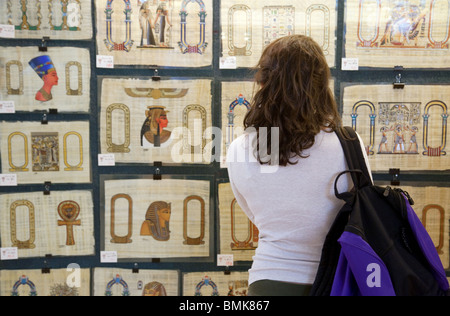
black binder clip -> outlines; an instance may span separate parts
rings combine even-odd
[[[134,267],[132,270],[132,273],[135,274],[139,274],[139,270],[137,262],[136,264],[135,262]]]
[[[152,77],[152,81],[160,81],[161,79],[161,77],[160,77],[157,69],[154,70],[154,75]]]
[[[39,48],[39,52],[46,52],[48,51],[47,42],[50,41],[50,37],[43,37],[42,39],[41,46]]]
[[[48,181],[47,180],[44,184],[44,194],[45,196],[49,196],[50,195],[50,191],[51,185],[52,183]]]
[[[400,178],[399,180],[400,174],[400,169],[396,169],[393,168],[389,169],[389,173],[392,177],[391,181],[391,185],[395,185],[396,186],[400,185]]]
[[[49,274],[51,273],[51,269],[49,268],[47,260],[44,261],[44,266],[41,271],[42,274]]]
[[[162,180],[161,170],[162,164],[162,162],[154,162],[154,166],[156,167],[155,172],[153,176],[153,180]]]
[[[231,275],[230,267],[228,266],[226,266],[224,273],[224,275]]]
[[[48,115],[45,113],[44,112],[41,122],[42,125],[48,125]]]
[[[395,78],[395,82],[393,84],[394,89],[404,89],[405,85],[405,84],[402,80],[402,71],[404,70],[403,66],[396,66],[395,68],[394,66],[394,71],[396,74]]]

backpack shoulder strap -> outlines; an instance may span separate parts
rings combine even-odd
[[[362,147],[357,134],[352,127],[346,126],[347,127],[340,128],[335,131],[341,143],[346,159],[348,167],[350,171],[360,171],[365,176],[360,179],[356,173],[352,173],[352,179],[355,184],[359,183],[359,188],[371,184],[371,177],[368,171],[364,155],[362,151]]]

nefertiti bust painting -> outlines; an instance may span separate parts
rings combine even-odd
[[[52,100],[53,98],[51,91],[53,87],[58,85],[59,79],[54,65],[50,57],[46,55],[40,56],[33,59],[28,63],[38,75],[43,80],[44,84],[42,88],[37,92],[35,98],[37,101],[46,102]]]
[[[166,145],[170,144],[171,132],[164,129],[168,127],[169,122],[167,116],[168,111],[166,111],[164,107],[160,106],[147,107],[149,108],[146,112],[146,119],[142,127],[141,132],[141,146],[145,148],[164,147],[164,143]]]
[[[142,225],[141,230],[141,236],[152,236],[155,240],[162,241],[166,241],[170,239],[170,235],[169,224],[171,213],[171,203],[167,203],[162,201],[158,201],[152,203],[149,207],[146,214],[145,220]]]

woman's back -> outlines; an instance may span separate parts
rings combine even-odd
[[[266,169],[253,159],[238,162],[248,152],[252,153],[251,144],[257,133],[243,135],[234,141],[229,150],[228,163],[231,184],[237,200],[243,210],[259,229],[259,244],[250,273],[249,283],[264,279],[298,283],[312,284],[317,270],[324,239],[337,213],[343,204],[334,194],[334,181],[337,175],[347,169],[342,148],[335,133],[322,132],[317,135],[314,146],[305,152],[309,158],[297,158],[298,164]],[[341,191],[347,191],[349,187],[348,177],[339,183]]]

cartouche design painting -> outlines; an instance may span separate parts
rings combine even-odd
[[[36,122],[0,122],[0,134],[2,173],[7,174],[12,173],[17,174],[18,184],[43,183],[47,181],[55,183],[87,183],[91,182],[89,147],[89,122],[74,121],[69,124],[65,122],[51,122],[46,125]]]
[[[121,180],[104,180],[104,217],[102,221],[104,228],[104,251],[117,251],[119,259],[126,258],[167,258],[190,257],[209,257],[210,231],[209,199],[210,185],[209,181],[164,179],[159,181],[142,179],[129,179],[125,177]]]
[[[106,0],[95,0],[97,11],[97,44],[100,55],[112,55],[116,65],[146,65],[178,67],[203,67],[212,65],[212,29],[213,23],[212,0],[124,0],[120,1]]]
[[[19,258],[38,257],[44,257],[48,255],[61,256],[93,255],[95,242],[94,238],[93,207],[92,193],[88,191],[58,191],[46,196],[41,192],[5,194],[0,195],[1,247],[18,247]]]
[[[93,296],[145,296],[149,297],[154,296],[179,296],[179,272],[175,270],[153,270],[143,269],[133,270],[110,268],[95,268],[93,274]]]
[[[404,0],[400,1],[388,0],[346,0],[345,56],[349,58],[358,58],[360,67],[394,68],[396,66],[402,66],[406,68],[447,68],[450,60],[450,3],[445,0]]]
[[[106,154],[110,153],[114,154],[116,163],[152,163],[156,161],[169,164],[211,164],[212,140],[212,111],[211,80],[163,80],[157,81],[149,80],[103,78],[102,87],[100,120],[101,128],[101,153]]]
[[[265,47],[273,41],[281,37],[296,34],[310,36],[316,40],[323,49],[330,67],[335,67],[335,43],[337,22],[336,1],[330,0],[284,1],[280,3],[264,0],[253,0],[249,1],[235,0],[221,2],[222,48],[223,57],[231,57],[236,58],[236,67],[255,67]]]
[[[425,170],[448,170],[449,160],[447,140],[448,136],[448,124],[450,93],[447,86],[415,85],[406,85],[404,89],[393,89],[392,85],[352,85],[344,87],[343,104],[344,102],[343,119],[345,125],[352,126],[361,136],[365,144],[371,167],[373,171],[387,171],[391,168],[399,168],[404,171]]]
[[[90,269],[81,269],[75,265],[70,265],[65,269],[52,269],[47,273],[42,273],[42,269],[30,270],[0,270],[0,296],[5,297],[34,297],[39,296],[44,297],[48,296],[63,297],[90,296]]]
[[[90,87],[91,73],[90,54],[88,49],[72,47],[49,47],[47,52],[39,52],[37,47],[3,47],[0,53],[0,92],[3,101],[14,101],[16,112],[48,111],[50,109],[55,109],[59,112],[86,113],[90,111]]]
[[[0,2],[0,24],[14,26],[16,38],[39,39],[46,37],[57,40],[87,40],[92,38],[92,5],[90,0],[5,0]]]

